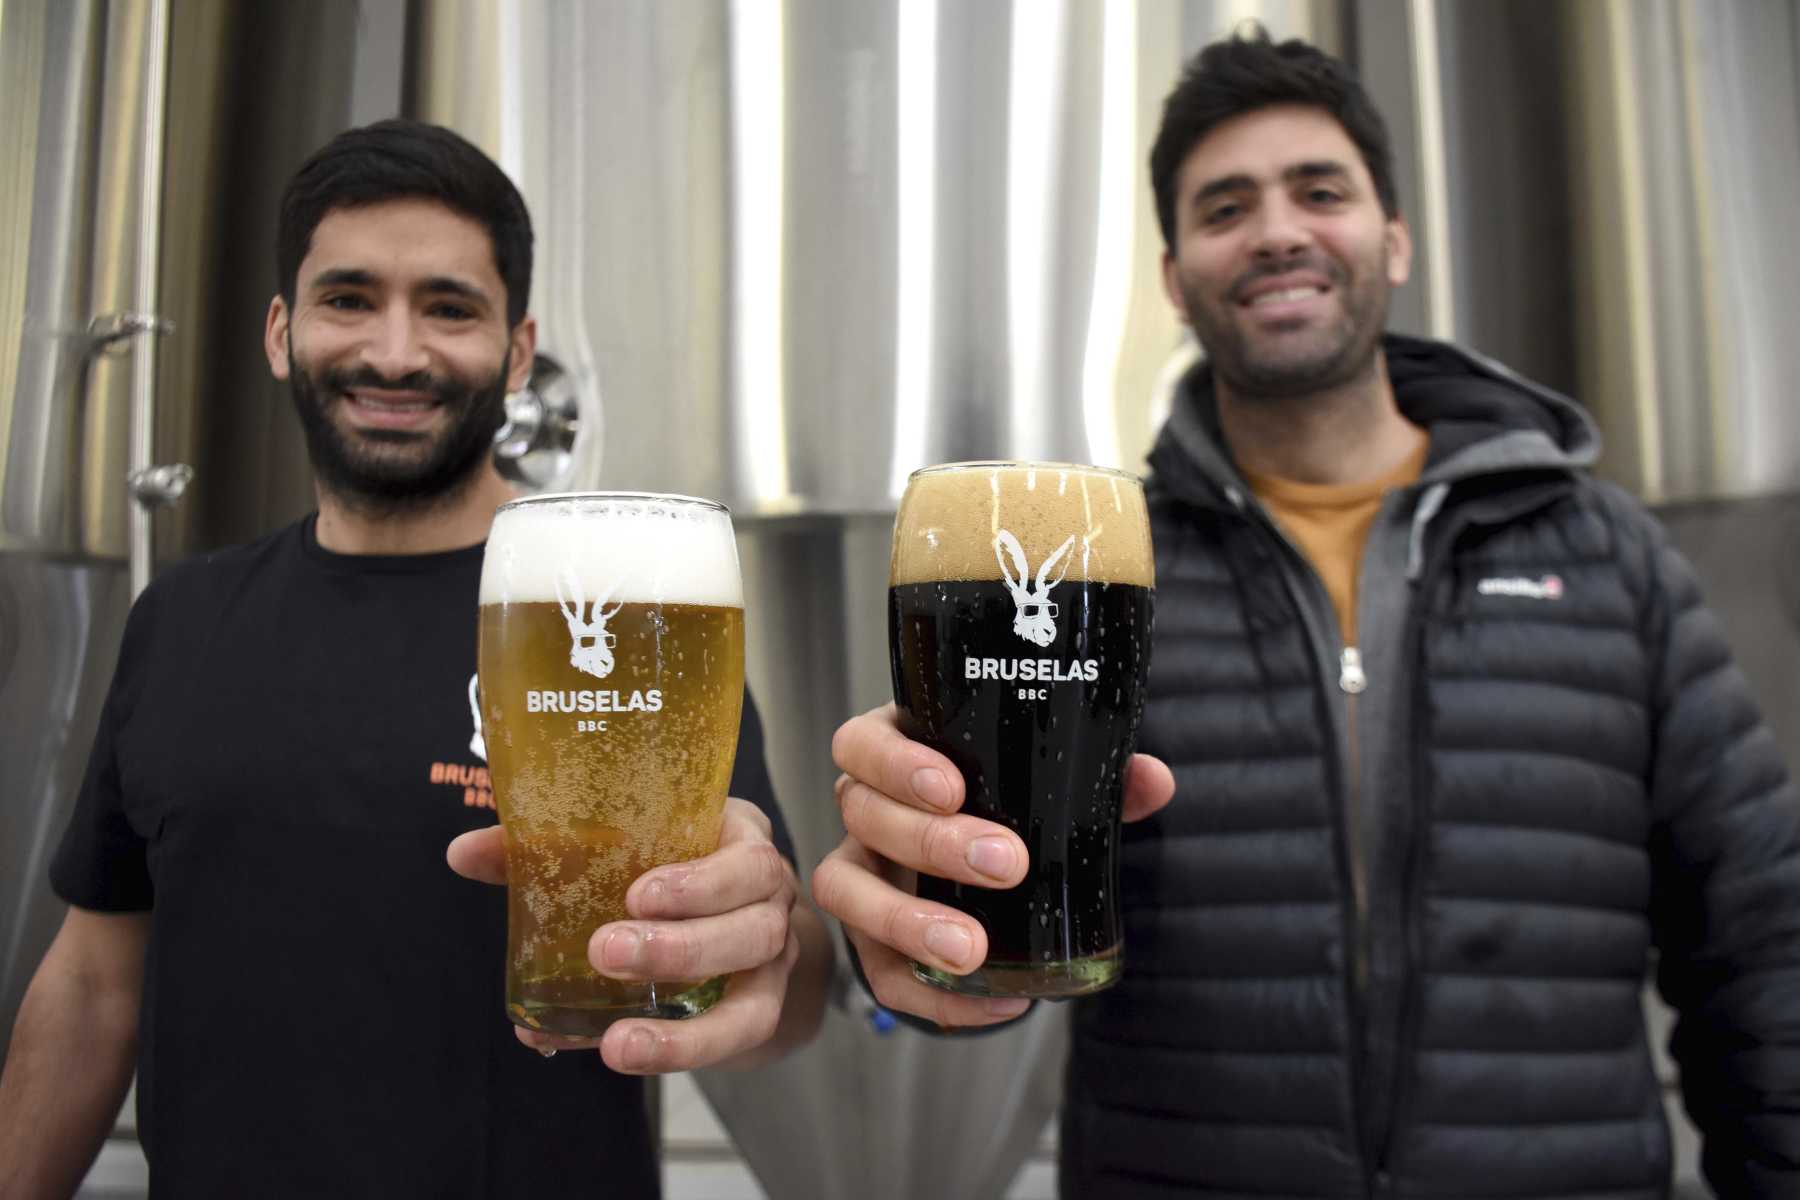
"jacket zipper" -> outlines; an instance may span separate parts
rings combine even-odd
[[[1367,1097],[1371,1066],[1368,1060],[1367,964],[1361,951],[1367,917],[1359,900],[1358,873],[1352,860],[1351,782],[1346,776],[1346,756],[1355,752],[1348,736],[1355,696],[1367,689],[1367,679],[1357,647],[1343,647],[1337,659],[1339,688],[1346,696],[1342,742],[1332,748],[1331,761],[1338,773],[1332,816],[1338,831],[1337,868],[1351,903],[1345,905],[1343,921],[1346,953],[1343,969],[1346,992],[1351,1096],[1359,1107]],[[1240,497],[1227,491],[1242,518],[1274,540],[1278,552],[1286,551],[1304,568],[1300,579],[1311,579],[1316,591],[1324,592],[1309,561],[1271,519],[1248,512]],[[1307,638],[1319,663],[1327,642],[1324,635],[1312,626],[1305,601],[1296,595],[1296,607]],[[1364,1166],[1373,1164],[1376,1147],[1367,1139],[1367,1123],[1355,1121]]]
[[[1437,552],[1426,559],[1418,575],[1401,646],[1413,668],[1406,678],[1408,714],[1407,740],[1410,748],[1408,813],[1411,825],[1401,891],[1403,928],[1401,974],[1403,988],[1396,1023],[1392,1080],[1379,1138],[1372,1182],[1379,1191],[1388,1186],[1397,1136],[1409,1105],[1417,1043],[1424,949],[1422,935],[1422,882],[1430,838],[1430,820],[1428,791],[1429,751],[1423,732],[1425,722],[1424,675],[1424,607],[1430,583],[1448,548],[1469,522],[1465,518],[1440,531]]]
[[[1429,836],[1426,802],[1425,772],[1429,769],[1429,753],[1420,734],[1423,723],[1422,677],[1423,623],[1415,596],[1401,645],[1414,667],[1406,681],[1409,693],[1407,738],[1410,748],[1408,849],[1401,883],[1402,959],[1400,966],[1402,993],[1399,1001],[1387,1104],[1371,1144],[1372,1194],[1384,1194],[1391,1181],[1390,1171],[1401,1117],[1410,1094],[1416,1043],[1423,949],[1421,936],[1420,883]],[[1421,590],[1428,574],[1420,574]]]
[[[1369,926],[1370,867],[1369,848],[1364,844],[1363,825],[1359,815],[1365,798],[1361,796],[1362,769],[1358,728],[1357,698],[1367,689],[1367,679],[1357,647],[1345,646],[1340,653],[1338,686],[1344,697],[1344,801],[1342,805],[1348,879],[1353,913],[1351,932],[1353,940],[1346,949],[1354,968],[1351,984],[1355,997],[1366,997],[1370,981]]]

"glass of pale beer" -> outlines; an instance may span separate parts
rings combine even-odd
[[[889,628],[894,694],[904,730],[952,760],[966,781],[963,812],[1005,825],[1023,838],[1031,859],[1025,880],[1011,889],[987,889],[920,874],[917,895],[966,912],[981,922],[988,936],[989,954],[978,969],[961,977],[915,962],[915,975],[946,990],[982,996],[1065,997],[1097,992],[1116,981],[1123,965],[1123,929],[1118,890],[1121,807],[1125,767],[1135,748],[1149,664],[1154,598],[1154,566],[1143,491],[1137,476],[1105,468],[1052,463],[979,462],[925,468],[911,475],[897,513],[891,558]]]
[[[596,1036],[623,1016],[680,1018],[706,1011],[723,993],[724,979],[619,982],[598,974],[587,960],[588,939],[599,926],[628,917],[623,900],[630,883],[653,867],[702,857],[718,847],[739,728],[744,681],[742,585],[729,511],[708,499],[640,493],[583,493],[531,497],[500,506],[487,543],[480,589],[479,704],[495,799],[507,835],[508,933],[505,1007],[519,1026],[571,1036]]]

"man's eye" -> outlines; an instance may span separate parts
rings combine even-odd
[[[476,315],[473,311],[460,305],[452,304],[439,304],[434,306],[429,310],[431,315],[454,321],[464,321],[473,319]]]
[[[1308,199],[1315,204],[1326,205],[1336,204],[1343,200],[1342,194],[1330,188],[1314,188],[1308,194]]]
[[[1217,206],[1206,210],[1203,215],[1203,222],[1209,225],[1218,224],[1231,219],[1241,212],[1241,205],[1230,203]]]
[[[370,307],[363,297],[352,294],[340,294],[325,297],[321,303],[326,307],[342,311],[358,311]]]

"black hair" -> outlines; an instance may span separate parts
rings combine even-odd
[[[1231,36],[1207,45],[1186,64],[1180,81],[1165,101],[1161,125],[1150,156],[1151,180],[1165,246],[1172,251],[1175,247],[1177,190],[1181,169],[1195,146],[1218,125],[1249,112],[1276,105],[1294,104],[1318,107],[1335,118],[1358,149],[1372,177],[1379,199],[1389,219],[1399,216],[1390,141],[1384,120],[1361,84],[1343,62],[1298,39],[1275,44],[1264,27],[1254,21]]]
[[[516,327],[525,314],[530,292],[533,258],[533,234],[525,202],[502,170],[480,149],[445,127],[394,118],[343,132],[312,155],[290,180],[282,197],[276,242],[277,286],[291,308],[294,302],[298,270],[318,225],[330,211],[413,197],[433,199],[481,224],[489,234],[497,270],[506,288],[507,327]]]

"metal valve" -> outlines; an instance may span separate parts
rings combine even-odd
[[[550,486],[568,471],[579,426],[579,406],[574,379],[554,358],[541,353],[535,356],[531,376],[525,387],[506,399],[506,422],[494,435],[495,466],[503,478],[535,488]]]
[[[90,321],[87,332],[87,356],[93,357],[122,350],[132,339],[147,333],[165,336],[174,332],[175,326],[173,321],[153,313],[137,312],[101,314]]]
[[[169,505],[179,499],[193,479],[194,469],[186,463],[155,465],[133,472],[127,478],[128,490],[133,498],[143,509],[150,510]]]

